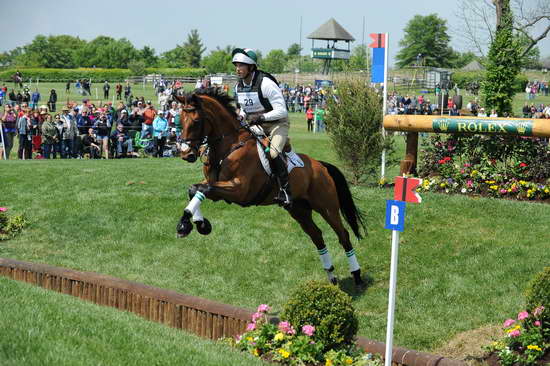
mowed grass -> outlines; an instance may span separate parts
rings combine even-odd
[[[244,354],[227,346],[193,336],[181,331],[152,322],[145,321],[134,314],[92,304],[79,299],[11,280],[0,276],[0,314],[0,364],[4,366],[35,365],[209,365],[260,365],[265,364],[250,355]]]
[[[6,206],[14,213],[25,213],[31,224],[18,238],[0,244],[0,256],[101,273],[252,309],[260,303],[270,303],[278,313],[294,288],[307,279],[326,280],[317,253],[309,239],[285,211],[276,206],[243,208],[221,202],[206,201],[202,207],[203,214],[213,223],[213,233],[203,237],[195,231],[185,239],[175,239],[175,226],[187,201],[187,186],[202,179],[201,164],[189,164],[178,159],[124,159],[118,160],[3,161],[0,176],[0,206]],[[436,349],[458,333],[491,324],[497,324],[522,309],[525,284],[550,261],[550,207],[546,204],[424,193],[422,205],[408,204],[405,232],[401,236],[394,345],[425,351]],[[316,214],[316,220],[323,231],[343,289],[351,294],[360,319],[360,335],[381,341],[385,340],[391,241],[391,232],[383,228],[385,216],[385,200],[393,197],[393,190],[362,186],[352,188],[358,206],[365,211],[370,233],[364,240],[354,242],[360,263],[372,283],[365,292],[355,292],[349,277],[347,261],[335,235]],[[295,149],[341,166],[324,134],[307,134],[303,115],[293,115],[291,136]],[[12,310],[2,306],[2,314]]]

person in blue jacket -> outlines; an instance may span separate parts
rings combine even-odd
[[[164,112],[165,111],[159,110],[158,113],[153,122],[153,133],[155,149],[155,157],[162,157],[163,155],[164,148],[168,134],[169,130],[169,125]]]

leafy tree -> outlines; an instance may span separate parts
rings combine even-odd
[[[78,66],[75,55],[77,51],[85,45],[86,41],[80,39],[69,35],[65,35],[51,36],[37,35],[31,43],[23,47],[21,52],[16,58],[16,65],[56,68],[72,68]]]
[[[290,57],[295,57],[300,56],[302,49],[299,44],[295,43],[294,43],[290,45],[287,51],[287,56]]]
[[[119,68],[127,68],[130,61],[138,58],[138,52],[129,40],[122,38],[118,40],[105,36],[98,36],[76,52],[77,62],[79,66],[88,67]]]
[[[413,65],[417,62],[417,56],[421,54],[425,66],[448,67],[452,66],[450,61],[452,56],[453,51],[449,46],[450,38],[447,32],[447,28],[446,21],[440,18],[435,14],[424,16],[416,15],[409,21],[404,30],[405,36],[398,44],[402,47],[396,56],[398,68]]]
[[[182,46],[177,45],[174,49],[164,52],[161,56],[160,61],[160,65],[164,67],[170,67],[174,68],[179,67],[185,67],[185,52]]]
[[[189,32],[187,40],[182,47],[183,47],[184,57],[186,66],[188,66],[196,68],[200,67],[202,55],[206,49],[203,45],[199,35],[198,30],[194,29]]]
[[[452,61],[452,67],[455,68],[461,68],[465,66],[474,60],[479,58],[471,51],[460,53],[462,52],[455,51],[453,52]]]
[[[144,46],[141,50],[138,50],[137,57],[138,59],[142,61],[145,67],[156,67],[158,63],[159,58],[155,55],[155,49],[148,46]]]
[[[223,49],[217,47],[217,50],[211,51],[209,55],[203,58],[202,63],[203,67],[206,69],[207,73],[231,73],[234,71],[234,67],[231,61],[232,61],[231,50],[232,52],[233,47],[227,46]]]
[[[488,56],[486,78],[482,83],[482,92],[486,108],[487,110],[495,108],[500,117],[506,114],[512,115],[512,100],[515,93],[514,88],[514,82],[516,77],[520,70],[521,64],[521,58],[519,41],[513,34],[513,22],[512,13],[510,7],[510,0],[502,0],[502,14]]]
[[[142,60],[133,60],[128,63],[128,67],[134,76],[142,76],[146,74],[146,69],[145,62]]]
[[[261,65],[263,70],[272,73],[280,73],[284,71],[286,65],[287,57],[284,51],[280,49],[275,49],[270,51],[267,55],[262,61]]]
[[[533,46],[521,58],[521,67],[529,69],[537,69],[541,67],[540,58],[540,50],[537,46]],[[516,34],[517,39],[522,49],[526,49],[531,41],[525,34]]]
[[[384,148],[388,151],[390,157],[393,150],[393,140],[389,135],[384,139],[382,135],[382,96],[374,89],[361,80],[348,80],[338,83],[338,94],[329,97],[326,118],[327,132],[338,156],[344,163],[352,175],[352,183],[357,184],[378,172],[381,153]]]
[[[349,68],[356,71],[363,70],[367,70],[369,66],[370,62],[370,54],[367,49],[367,45],[360,45],[355,47],[352,51],[349,62]]]

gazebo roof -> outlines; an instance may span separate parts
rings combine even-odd
[[[486,69],[476,60],[474,60],[472,61],[461,69],[463,71],[478,71]]]
[[[327,22],[322,25],[316,30],[306,37],[309,39],[332,40],[355,41],[355,38],[340,25],[334,18],[330,18]]]

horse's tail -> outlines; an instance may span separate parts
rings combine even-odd
[[[361,228],[366,234],[367,230],[364,214],[356,207],[348,184],[342,172],[336,167],[326,162],[320,161],[321,164],[327,169],[335,184],[340,205],[340,210],[345,219],[353,230],[353,232],[358,239],[362,239]]]

